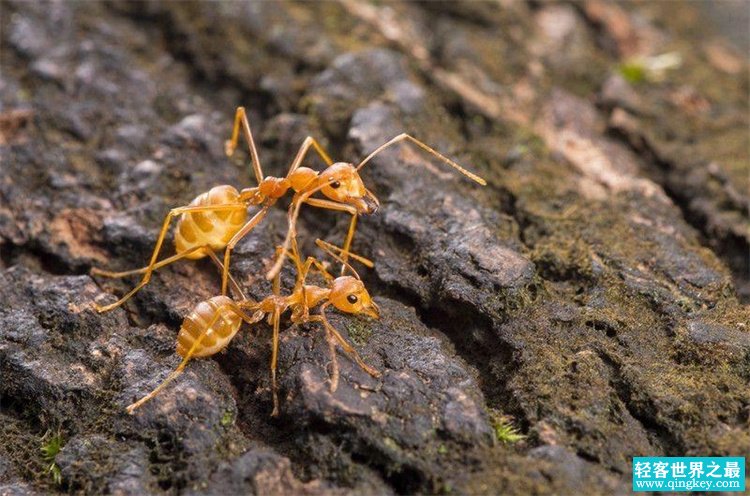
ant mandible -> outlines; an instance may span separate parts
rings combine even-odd
[[[267,315],[273,328],[272,351],[270,367],[273,399],[272,416],[277,416],[279,409],[276,375],[278,356],[280,316],[291,309],[291,323],[300,324],[315,322],[321,323],[326,333],[332,367],[330,389],[333,393],[338,387],[339,371],[335,348],[337,344],[366,372],[374,377],[380,377],[381,373],[365,363],[351,344],[329,323],[325,311],[331,305],[343,312],[353,314],[362,314],[379,319],[379,307],[374,303],[355,270],[339,256],[344,250],[318,239],[316,244],[351,271],[354,276],[341,276],[334,278],[322,263],[313,257],[308,257],[303,265],[297,258],[295,265],[302,267],[292,293],[287,296],[277,295],[278,277],[274,280],[274,293],[259,302],[247,300],[236,302],[226,296],[216,296],[200,303],[184,320],[178,335],[176,352],[184,358],[176,369],[158,386],[144,397],[128,406],[126,410],[131,413],[158,394],[162,389],[180,375],[191,358],[212,356],[226,347],[239,330],[243,321],[251,325],[260,321]],[[327,288],[306,284],[308,273],[313,266],[322,274],[327,283]],[[349,252],[350,257],[371,267],[373,262]],[[309,310],[320,305],[320,314],[310,315]],[[293,259],[299,255],[293,252],[288,255]]]

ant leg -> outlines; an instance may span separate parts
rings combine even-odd
[[[134,411],[153,398],[166,386],[179,376],[198,348],[203,339],[208,335],[208,332],[222,315],[223,308],[219,306],[203,332],[195,341],[178,366],[162,383],[144,397],[125,408],[129,414],[133,414]]]
[[[126,409],[131,415],[138,408],[148,401],[153,398],[166,386],[179,376],[182,372],[187,364],[191,359],[203,340],[208,334],[208,332],[219,319],[222,318],[225,310],[231,310],[249,324],[253,324],[262,319],[262,314],[250,316],[243,311],[236,303],[232,302],[217,308],[212,318],[208,323],[204,331],[195,341],[176,369],[158,386],[148,394],[136,402],[128,406]]]
[[[142,274],[146,272],[149,268],[149,265],[141,268],[120,272],[114,272],[106,271],[96,268],[91,268],[91,274],[109,278],[121,278],[133,275]],[[181,253],[174,255],[155,264],[150,269],[154,271],[190,255],[200,250],[206,249],[207,253],[212,252],[206,244],[205,246],[198,246]]]
[[[247,299],[242,291],[240,286],[231,274],[232,273],[228,273],[229,282],[232,284],[233,289],[237,294],[243,301]],[[213,251],[210,248],[206,250],[207,254],[213,262],[218,267],[220,272],[223,276],[224,266],[221,261]]]
[[[218,266],[219,270],[223,273],[223,265],[211,248],[207,245],[202,246],[198,246],[172,256],[157,263],[152,268],[152,272],[188,256],[200,250],[204,250],[205,254]],[[98,269],[92,269],[92,273],[101,276],[111,278],[120,278],[144,273],[148,270],[148,266],[142,268],[121,272],[111,272]],[[236,293],[244,300],[246,298],[239,285],[230,273],[229,279]]]
[[[301,304],[302,310],[302,314],[298,321],[305,322],[309,320],[309,310],[308,302],[305,290],[305,282],[312,265],[317,263],[317,260],[313,257],[308,257],[305,263],[298,274],[298,280],[297,285],[301,288],[302,298]],[[330,276],[331,275],[326,272],[323,277]],[[329,281],[327,277],[325,281]]]
[[[190,352],[182,361],[178,367],[158,386],[144,397],[126,407],[127,412],[132,415],[135,410],[153,398],[167,385],[179,376],[191,358]]]
[[[254,215],[231,239],[225,248],[224,257],[221,294],[226,296],[227,290],[227,286],[229,274],[229,267],[230,255],[236,244],[259,224],[263,220],[269,209],[269,207],[265,206]]]
[[[274,264],[266,275],[267,280],[273,279],[280,271],[292,241],[296,236],[296,222],[298,218],[301,205],[307,202],[313,194],[327,186],[330,182],[325,182],[308,190],[295,194],[289,207],[288,212],[288,230],[281,251]]]
[[[342,263],[342,266],[350,270],[357,279],[360,279],[359,275],[351,265],[334,252],[337,251],[341,252],[343,250],[320,239],[316,239],[316,245],[323,250],[330,256],[336,260]],[[371,261],[363,257],[350,253],[349,254],[352,258],[360,261],[371,268],[373,265]]]
[[[357,172],[360,169],[375,156],[390,146],[401,141],[407,140],[414,144],[423,150],[429,153],[474,181],[482,185],[486,185],[486,181],[477,175],[467,170],[452,160],[446,157],[427,145],[421,141],[405,133],[393,138],[370,153],[356,168]]]
[[[331,275],[326,266],[314,257],[310,256],[306,260],[297,282],[306,280],[306,278],[311,268],[314,266],[319,273],[323,276],[327,283],[331,282],[335,279],[333,275]],[[316,239],[316,245],[337,260],[342,260],[334,253],[343,251],[343,249],[326,242],[320,239]],[[373,264],[370,260],[350,252],[349,254],[352,258],[362,263],[368,267],[372,268]],[[347,262],[346,266],[353,271]]]
[[[329,284],[335,279],[330,273],[325,265],[313,257],[309,257],[313,265],[316,269],[325,279],[327,284]]]
[[[311,146],[329,167],[334,162],[318,142],[310,136],[307,136],[297,153],[291,164],[287,174],[287,178],[296,170],[298,169]],[[275,274],[269,273],[268,278],[271,279],[278,275],[284,258],[287,253],[283,253],[277,258],[277,262],[271,272],[275,272]],[[295,235],[291,239],[292,250],[297,256],[295,263],[299,274],[301,267],[301,263]],[[288,235],[283,248],[286,250],[290,244]]]
[[[280,272],[275,275],[272,284],[272,290],[274,296],[280,296]],[[277,246],[275,252],[274,256],[274,260],[280,256],[281,250],[281,246]]]
[[[310,270],[313,265],[319,270],[328,283],[334,278],[328,272],[325,267],[312,256],[308,257],[303,264],[301,261],[299,252],[293,250],[297,243],[293,241],[293,247],[291,251],[286,254],[293,260],[298,269],[296,283],[295,281],[296,287],[304,286],[306,280]],[[275,256],[278,256],[281,251],[281,246],[277,247]],[[276,278],[278,278],[278,273]]]
[[[288,255],[292,260],[295,265],[297,271],[298,277],[301,272],[303,268],[303,264],[302,264],[299,250],[296,237],[293,237],[291,243],[291,247],[290,252]]]
[[[296,286],[300,290],[302,298],[302,318],[306,320],[309,315],[309,310],[305,281],[309,272],[311,264],[314,263],[314,258],[309,256],[304,265],[302,264],[297,244],[296,236],[292,240],[292,245],[291,252],[289,255],[293,261],[297,269],[297,280],[295,284]],[[279,277],[280,272],[277,276]]]
[[[236,309],[236,313],[242,317],[248,324],[252,324],[262,321],[266,313],[260,309],[260,303],[247,299],[234,304],[234,308]],[[248,319],[248,314],[244,313],[246,310],[254,312]]]
[[[341,275],[345,275],[346,263],[350,255],[350,249],[356,228],[358,213],[356,209],[350,205],[343,204],[329,200],[316,198],[311,198],[305,201],[309,205],[316,207],[337,211],[341,211],[349,213],[352,216],[349,228],[345,241],[343,249],[339,249],[340,256],[343,260],[341,271]],[[370,267],[373,265],[362,262],[367,266]]]
[[[266,275],[267,280],[271,280],[280,274],[280,272],[291,244],[292,239],[296,238],[296,221],[299,210],[299,207],[301,203],[295,194],[295,196],[288,210],[288,225],[289,225],[286,237],[273,265]]]
[[[264,176],[262,170],[258,154],[248,119],[244,107],[240,106],[236,110],[232,135],[230,140],[225,142],[225,152],[227,156],[232,156],[237,146],[239,137],[239,131],[241,126],[248,144],[254,173],[259,185],[263,180]]]
[[[195,343],[190,352],[183,358],[183,359],[177,368],[158,386],[144,397],[126,407],[127,412],[132,415],[135,410],[153,398],[166,386],[180,375],[189,361],[192,357],[193,350],[195,347]]]
[[[144,276],[140,283],[137,285],[128,293],[115,303],[101,307],[95,303],[95,307],[99,313],[108,311],[120,306],[130,298],[149,282],[153,270],[168,229],[173,218],[179,215],[198,212],[207,211],[235,210],[239,208],[245,208],[245,204],[241,203],[234,203],[230,204],[202,206],[191,206],[179,207],[171,210],[165,218],[150,261],[147,267],[143,270]],[[96,268],[92,268],[91,272],[93,276],[97,274],[101,271]]]
[[[263,318],[263,312],[257,311],[251,316],[244,311],[240,305],[234,302],[226,303],[226,307],[231,310],[237,315],[250,325],[252,325],[262,320]],[[251,310],[255,308],[257,304],[250,304],[246,306]]]
[[[278,392],[278,387],[276,377],[278,355],[279,339],[280,313],[280,307],[276,306],[274,310],[273,319],[272,355],[270,367],[271,371],[272,392],[273,400],[273,410],[271,414],[272,417],[278,416],[279,411]]]
[[[377,378],[383,376],[380,372],[366,364],[362,359],[358,353],[328,321],[325,312],[325,308],[321,307],[321,312],[320,317],[325,327],[329,330],[340,345],[345,353],[351,357],[362,369],[370,375]]]
[[[306,137],[291,164],[287,177],[299,167],[311,146],[329,167],[334,162],[327,153],[323,149],[321,145],[315,139],[310,136]]]
[[[336,352],[336,343],[330,331],[324,326],[326,330],[326,338],[328,343],[329,349],[329,354],[331,358],[332,369],[331,374],[331,380],[330,391],[334,393],[337,389],[339,381],[339,373],[338,358]]]
[[[326,326],[321,315],[319,315],[309,317],[308,322],[320,322],[324,323],[323,327],[326,333],[326,338],[329,348],[329,356],[330,354],[332,368],[331,373],[331,378],[330,391],[334,393],[337,389],[339,380],[339,370],[337,357],[335,348],[336,342],[328,327],[330,326]]]
[[[304,263],[304,265],[301,261],[301,256],[295,239],[292,244],[292,249],[289,255],[295,265],[297,269],[298,274],[297,281],[303,281],[305,280],[310,267],[311,261],[309,260],[313,257],[308,257]]]

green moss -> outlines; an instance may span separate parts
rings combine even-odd
[[[234,416],[231,410],[226,410],[228,411],[225,411],[222,417],[220,422],[222,426],[226,427],[232,424],[234,419]]]
[[[644,82],[646,79],[646,69],[641,63],[634,61],[629,61],[621,64],[618,69],[625,80],[632,84],[638,84]]]
[[[572,279],[587,280],[593,278],[593,273],[591,251],[588,245],[581,238],[561,235],[555,235],[545,238],[537,243],[531,253],[531,257],[544,277],[548,279]]]
[[[384,437],[382,442],[385,447],[390,450],[394,452],[400,452],[401,450],[399,446],[394,439],[393,439],[389,437]]]
[[[495,410],[490,410],[490,416],[491,424],[493,428],[496,440],[505,445],[511,445],[523,440],[527,437],[522,434],[514,424],[512,418]]]
[[[372,334],[372,329],[368,326],[360,322],[353,321],[347,323],[346,326],[349,337],[351,341],[357,345],[362,346],[366,344]]]
[[[55,458],[62,448],[63,444],[63,440],[60,433],[53,434],[49,430],[42,438],[43,443],[40,449],[42,454],[42,458],[55,485],[60,485],[62,481],[61,471],[59,467],[55,462]]]

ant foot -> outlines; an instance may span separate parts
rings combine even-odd
[[[225,153],[228,157],[232,156],[235,150],[235,147],[231,141],[232,140],[227,140],[225,143]]]

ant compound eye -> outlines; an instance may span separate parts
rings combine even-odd
[[[356,304],[358,300],[358,298],[356,295],[352,294],[351,294],[347,296],[347,301],[351,304]]]
[[[335,189],[339,188],[341,184],[340,183],[339,181],[334,181],[330,183],[330,187],[334,189]]]

